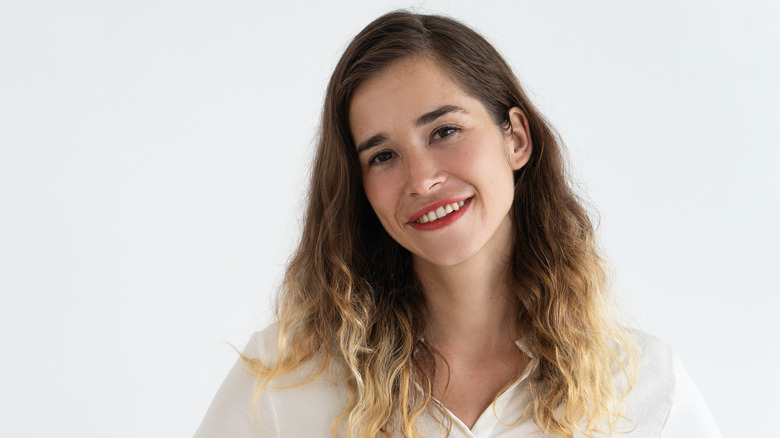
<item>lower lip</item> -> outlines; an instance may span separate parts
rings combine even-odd
[[[472,198],[469,198],[459,210],[453,212],[441,219],[425,223],[411,222],[408,224],[417,230],[428,231],[433,231],[448,226],[461,217],[470,205]]]

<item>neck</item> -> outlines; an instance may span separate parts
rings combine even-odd
[[[425,295],[428,314],[426,340],[435,345],[437,349],[484,354],[489,351],[504,350],[509,344],[514,349],[514,341],[517,337],[515,331],[517,324],[517,304],[510,287],[510,269],[512,238],[501,239],[500,245],[492,241],[476,255],[465,261],[453,266],[437,266],[420,259],[414,258],[414,269]],[[511,223],[507,220],[507,231],[511,236]]]

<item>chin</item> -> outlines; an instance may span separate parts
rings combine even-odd
[[[476,251],[469,251],[462,248],[446,248],[441,250],[419,254],[413,253],[413,257],[425,262],[426,263],[441,267],[451,267],[459,265],[467,261],[475,255]]]

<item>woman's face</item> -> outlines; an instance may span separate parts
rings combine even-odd
[[[438,266],[454,266],[495,248],[505,248],[511,245],[512,225],[508,213],[513,202],[514,190],[513,171],[523,166],[530,156],[531,146],[524,114],[516,107],[509,111],[512,129],[504,132],[493,121],[480,101],[464,92],[433,60],[423,57],[413,57],[393,64],[380,74],[362,83],[356,90],[349,109],[351,132],[357,150],[365,193],[381,223],[391,237],[418,258]]]

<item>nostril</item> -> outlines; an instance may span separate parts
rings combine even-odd
[[[432,190],[436,190],[446,179],[441,171],[435,159],[423,151],[419,153],[407,153],[404,158],[407,193],[414,195],[415,194],[424,195],[428,193]]]

